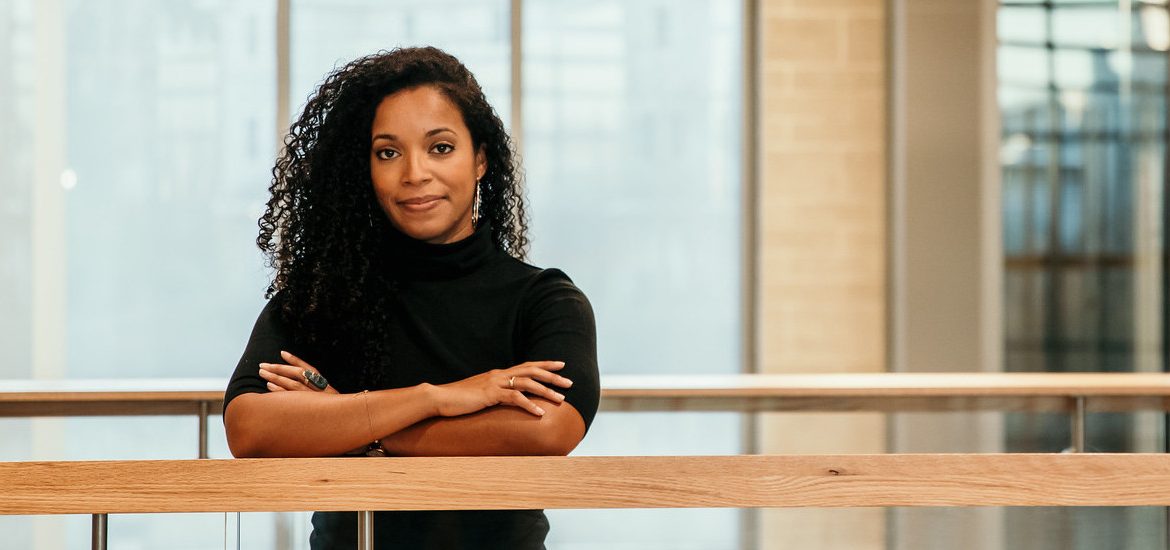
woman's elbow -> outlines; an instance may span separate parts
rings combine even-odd
[[[542,438],[545,440],[540,443],[540,455],[547,456],[565,456],[574,450],[581,440],[581,437],[576,437],[572,434],[563,432],[553,432]]]
[[[249,407],[246,402],[252,398],[248,393],[233,399],[224,410],[224,419],[225,433],[229,450],[234,458],[256,458],[263,457],[262,446],[258,437],[258,431],[252,428],[245,410]]]
[[[555,406],[555,409],[545,406],[545,410],[553,413],[542,419],[542,429],[538,430],[538,435],[535,444],[539,455],[548,456],[565,456],[575,449],[583,438],[585,431],[585,426],[580,414],[572,406],[564,403]]]
[[[260,458],[264,456],[260,451],[260,446],[256,444],[253,439],[238,434],[233,436],[229,429],[227,440],[229,450],[234,458]]]

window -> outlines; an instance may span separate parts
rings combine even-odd
[[[1162,352],[1166,274],[1162,273],[1166,138],[1167,56],[1170,27],[1165,3],[1096,1],[1031,2],[1003,1],[999,9],[999,97],[1002,114],[1005,369],[1009,371],[1162,371],[1165,359]],[[1008,540],[1028,540],[1034,548],[1094,548],[1103,528],[1115,544],[1140,546],[1161,538],[1164,516],[1162,509],[1012,509],[1007,515]],[[1162,450],[1161,415],[1096,414],[1089,417],[1086,436],[1097,452]],[[1065,415],[1008,414],[1006,451],[1058,452],[1068,441],[1070,428]]]
[[[524,5],[523,105],[525,168],[533,214],[533,262],[564,269],[591,299],[598,321],[599,363],[603,378],[608,374],[707,374],[740,372],[741,177],[742,17],[740,3],[715,0],[617,0],[583,3],[531,0]],[[697,549],[739,549],[737,510],[694,510],[550,511],[550,546],[586,548]],[[601,413],[578,454],[735,454],[742,451],[740,417],[736,413]]]
[[[226,377],[234,365],[262,303],[268,277],[254,243],[277,146],[276,1],[185,0],[163,3],[14,0],[0,5],[0,94],[10,99],[0,103],[0,305],[0,334],[0,378],[93,378]],[[714,0],[568,2],[532,0],[523,3],[521,87],[512,85],[511,1],[289,0],[289,105],[295,118],[312,90],[336,65],[381,49],[429,43],[449,51],[470,66],[505,123],[522,114],[524,164],[533,221],[531,263],[564,269],[587,292],[597,312],[602,373],[732,373],[741,371],[741,144],[742,17],[740,3]],[[0,419],[2,459],[186,458],[194,455],[194,419]],[[735,510],[637,510],[641,531],[614,530],[613,511],[554,511],[550,545],[583,548],[737,548],[738,514]],[[667,413],[602,413],[578,454],[731,454],[741,451],[742,428],[737,414]],[[208,536],[191,544],[215,547],[236,518],[211,514],[111,517],[111,545],[164,546],[174,531]],[[0,518],[17,547],[82,547],[89,533],[88,518]],[[307,517],[248,513],[241,521],[245,547],[271,547],[282,537],[307,547]],[[212,456],[227,457],[221,431],[212,435]],[[513,94],[519,94],[523,112],[512,114]]]
[[[267,277],[253,243],[275,149],[275,7],[270,1],[101,2],[22,0],[0,3],[0,136],[0,216],[1,330],[0,378],[178,378],[223,377],[233,365],[261,305]],[[3,459],[194,458],[196,446],[194,418],[148,418],[0,419]],[[165,547],[175,531],[188,533],[192,544],[211,546],[223,540],[223,514],[115,517],[111,546]],[[84,547],[89,536],[88,517],[5,517],[0,520],[13,548]],[[213,451],[224,457],[223,435],[212,436]]]

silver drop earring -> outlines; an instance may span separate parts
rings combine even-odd
[[[475,195],[473,201],[471,218],[473,229],[477,228],[480,214],[481,199],[480,190],[480,182],[477,178],[475,188]]]

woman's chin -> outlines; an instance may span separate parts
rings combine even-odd
[[[395,227],[403,234],[413,239],[434,244],[441,244],[456,241],[459,233],[452,225],[432,222],[430,223],[409,223],[394,223]]]

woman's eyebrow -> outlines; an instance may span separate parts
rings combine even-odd
[[[383,133],[374,135],[371,142],[375,142],[381,139],[392,141],[397,141],[398,139],[396,135]],[[429,137],[443,132],[456,133],[448,127],[439,127],[441,128],[436,128],[429,131],[424,135],[424,138]]]

